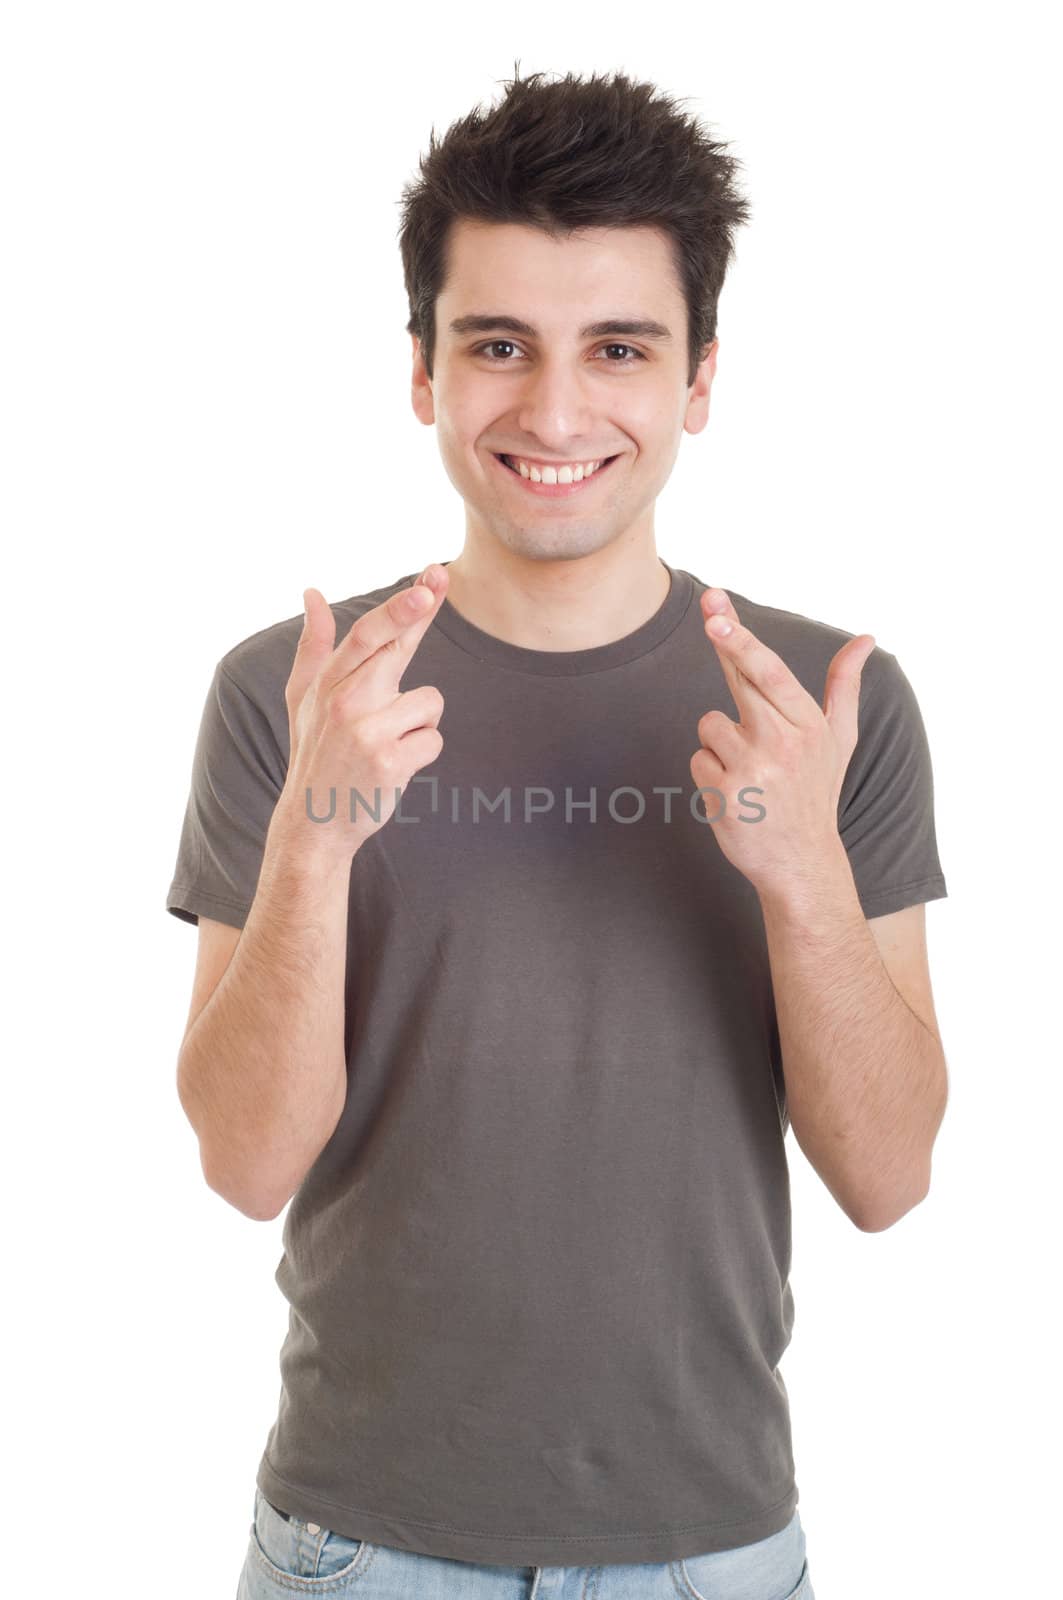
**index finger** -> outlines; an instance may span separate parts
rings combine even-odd
[[[731,687],[744,720],[748,711],[751,717],[769,707],[797,726],[807,725],[819,707],[782,658],[739,621],[735,609],[728,595],[726,607],[713,615],[722,615],[731,626],[727,635],[718,635],[706,622],[706,632],[720,654],[722,661],[734,669],[737,678]]]
[[[437,613],[446,593],[448,582],[445,566],[431,562],[417,582],[401,590],[356,620],[324,668],[321,682],[327,687],[333,686],[376,656],[388,676],[394,676],[396,686]],[[422,594],[430,596],[430,604],[423,610],[417,606],[416,597]]]

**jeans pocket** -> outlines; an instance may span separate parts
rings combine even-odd
[[[713,1555],[685,1559],[679,1563],[686,1581],[686,1593],[694,1600],[734,1600],[743,1600],[755,1593],[764,1600],[813,1600],[808,1563],[805,1562],[796,1585],[781,1593],[778,1589],[751,1591],[746,1587],[728,1587],[729,1579],[721,1572],[715,1574],[707,1564],[713,1560]]]
[[[251,1534],[251,1548],[257,1568],[285,1593],[337,1593],[348,1578],[354,1578],[369,1561],[373,1547],[368,1541],[353,1539],[327,1528],[284,1513],[272,1505],[256,1486]]]
[[[807,1600],[812,1600],[812,1594],[809,1569],[807,1560],[804,1565],[797,1585],[786,1598],[786,1600]]]
[[[813,1600],[808,1563],[805,1554],[805,1537],[796,1510],[791,1521],[774,1535],[748,1545],[686,1558],[679,1564],[690,1600]]]

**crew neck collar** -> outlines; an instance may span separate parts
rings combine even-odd
[[[542,651],[516,645],[487,632],[472,623],[444,597],[433,625],[462,650],[479,660],[512,670],[548,676],[577,676],[619,666],[637,659],[655,648],[673,631],[685,613],[693,595],[693,581],[687,572],[673,568],[661,559],[670,577],[670,588],[658,611],[631,633],[596,647],[567,651]]]

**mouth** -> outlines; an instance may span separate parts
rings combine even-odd
[[[537,483],[522,475],[509,456],[502,454],[493,454],[493,458],[504,473],[525,493],[545,498],[563,499],[586,492],[592,492],[596,483],[620,456],[616,455],[603,458],[601,464],[591,476],[580,481],[566,484],[558,483],[553,484]]]

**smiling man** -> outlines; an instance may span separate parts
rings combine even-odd
[[[407,196],[401,240],[411,312],[413,411],[437,432],[444,467],[466,511],[461,553],[333,605],[309,588],[304,612],[238,642],[218,663],[205,706],[168,910],[199,927],[199,958],[177,1080],[210,1186],[250,1217],[275,1218],[290,1199],[277,1280],[290,1305],[279,1411],[261,1456],[240,1597],[259,1600],[291,1593],[664,1600],[680,1592],[733,1600],[812,1600],[781,1362],[793,1325],[788,1129],[858,1229],[885,1229],[924,1199],[948,1085],[927,970],[923,904],[947,894],[935,840],[931,760],[916,698],[896,658],[873,640],[706,583],[657,555],[654,511],[683,439],[706,428],[717,356],[716,305],[744,204],[730,157],[665,97],[622,76],[542,82],[539,73],[435,142]]]

